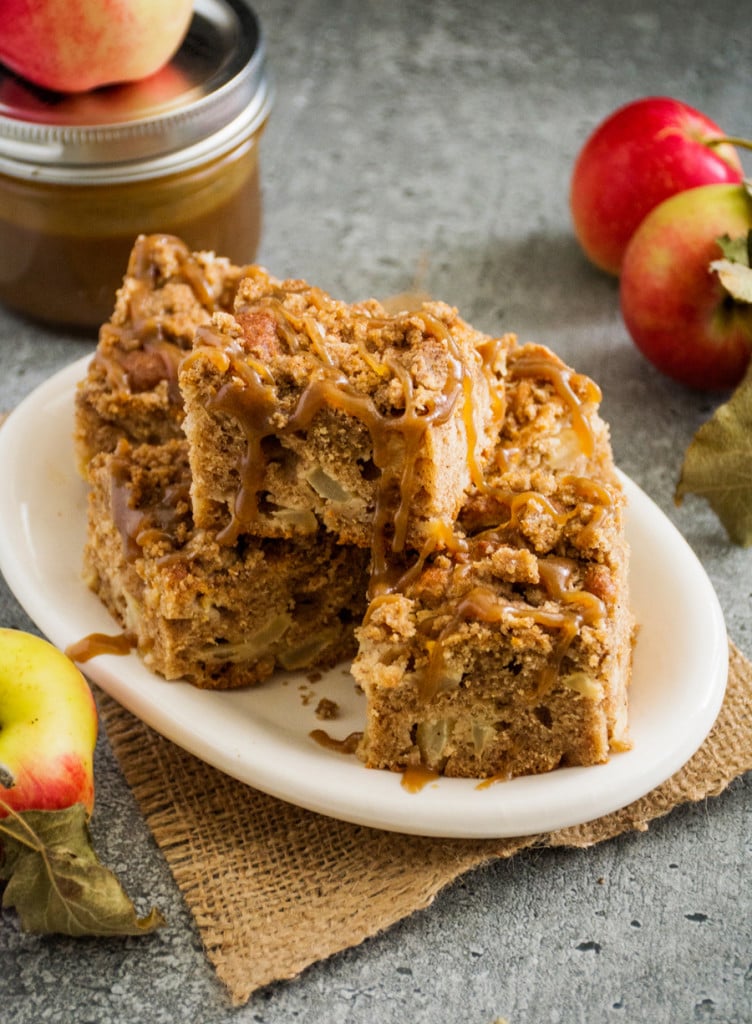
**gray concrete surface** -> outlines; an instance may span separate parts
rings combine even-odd
[[[744,4],[644,0],[612,2],[393,0],[258,0],[279,91],[263,147],[267,227],[260,258],[276,275],[302,275],[345,298],[392,294],[410,287],[420,272],[425,289],[457,305],[467,318],[488,331],[515,329],[522,338],[543,341],[600,382],[619,463],[670,516],[702,560],[717,589],[732,639],[751,657],[752,552],[731,547],[711,512],[698,500],[674,509],[672,495],[684,448],[715,402],[662,380],[634,349],[619,318],[615,283],[588,267],[573,241],[566,192],[573,159],[587,132],[614,107],[644,94],[670,94],[698,106],[734,133],[752,135],[752,37]],[[232,1010],[204,955],[192,921],[104,739],[97,753],[98,805],[93,824],[97,848],[142,905],[158,903],[171,926],[148,939],[102,942],[29,937],[20,933],[12,913],[0,915],[0,1018],[5,1024],[151,1022],[410,1022],[488,1024],[501,1017],[513,1024],[752,1022],[752,927],[749,898],[752,797],[749,777],[737,781],[720,798],[674,811],[643,834],[626,836],[587,851],[537,851],[471,873],[442,893],[431,907],[371,940],[255,995],[244,1008]],[[91,349],[92,341],[47,333],[0,310],[0,408],[9,408],[52,372]],[[2,583],[0,623],[34,628]]]

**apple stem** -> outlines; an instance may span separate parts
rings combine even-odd
[[[741,137],[729,136],[721,136],[704,139],[705,144],[711,147],[715,147],[727,144],[750,150],[752,150],[752,141]]]

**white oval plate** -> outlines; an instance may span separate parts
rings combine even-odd
[[[342,714],[325,728],[337,739],[363,727],[365,703],[345,665],[312,684],[305,673],[281,674],[259,687],[240,692],[205,692],[182,682],[167,682],[147,670],[136,654],[99,656],[84,665],[87,675],[120,703],[160,733],[222,771],[265,792],[308,809],[354,823],[425,836],[488,838],[531,835],[590,821],[637,800],[681,768],[705,739],[721,706],[727,678],[728,650],[724,621],[716,594],[698,559],[668,519],[632,481],[623,478],[629,502],[627,528],[632,550],[631,582],[633,605],[639,624],[631,698],[631,751],[614,755],[605,766],[563,768],[549,774],[519,778],[480,789],[476,780],[442,778],[413,794],[402,787],[400,774],[367,769],[355,758],[323,748],[308,735],[320,725],[314,710],[321,696],[337,701]],[[61,649],[93,632],[118,633],[112,618],[81,580],[80,569],[85,533],[86,488],[74,469],[72,435],[74,390],[88,363],[87,357],[59,372],[33,392],[11,415],[0,431],[0,568],[18,600],[41,631]]]

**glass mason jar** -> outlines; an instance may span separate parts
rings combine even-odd
[[[266,69],[264,41],[258,19],[242,0],[196,0],[192,24],[184,43],[172,61],[158,73],[139,82],[68,95],[46,92],[0,68],[0,303],[40,321],[72,328],[95,328],[110,316],[135,238],[142,233],[167,233],[179,236],[193,250],[211,250],[240,264],[252,262],[258,249],[262,210],[258,160],[259,141],[271,108],[271,90]]]

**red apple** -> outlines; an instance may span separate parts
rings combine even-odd
[[[627,247],[622,267],[620,286],[621,311],[626,325],[637,346],[658,369],[681,383],[704,390],[731,388],[741,380],[752,353],[752,304],[734,300],[709,265],[724,254],[718,240],[728,235],[731,239],[746,238],[752,227],[752,199],[743,185],[704,185],[678,194],[660,204],[644,219]]]
[[[40,86],[63,92],[79,92],[108,84],[139,80],[152,74],[169,61],[184,39],[192,16],[193,0],[1,0],[0,60],[20,76]]]
[[[731,145],[717,143],[725,135],[718,126],[698,111],[677,100],[663,97],[648,97],[623,106],[604,121],[587,140],[576,161],[571,182],[570,206],[577,238],[589,259],[603,270],[618,276],[628,242],[642,220],[658,204],[676,193],[705,184],[740,183],[744,174],[737,152]]]
[[[15,811],[38,810],[58,810],[81,802],[90,813],[94,799],[93,754],[97,733],[97,715],[92,695],[86,680],[70,659],[50,643],[29,633],[0,627],[0,819],[8,814],[3,804]]]

